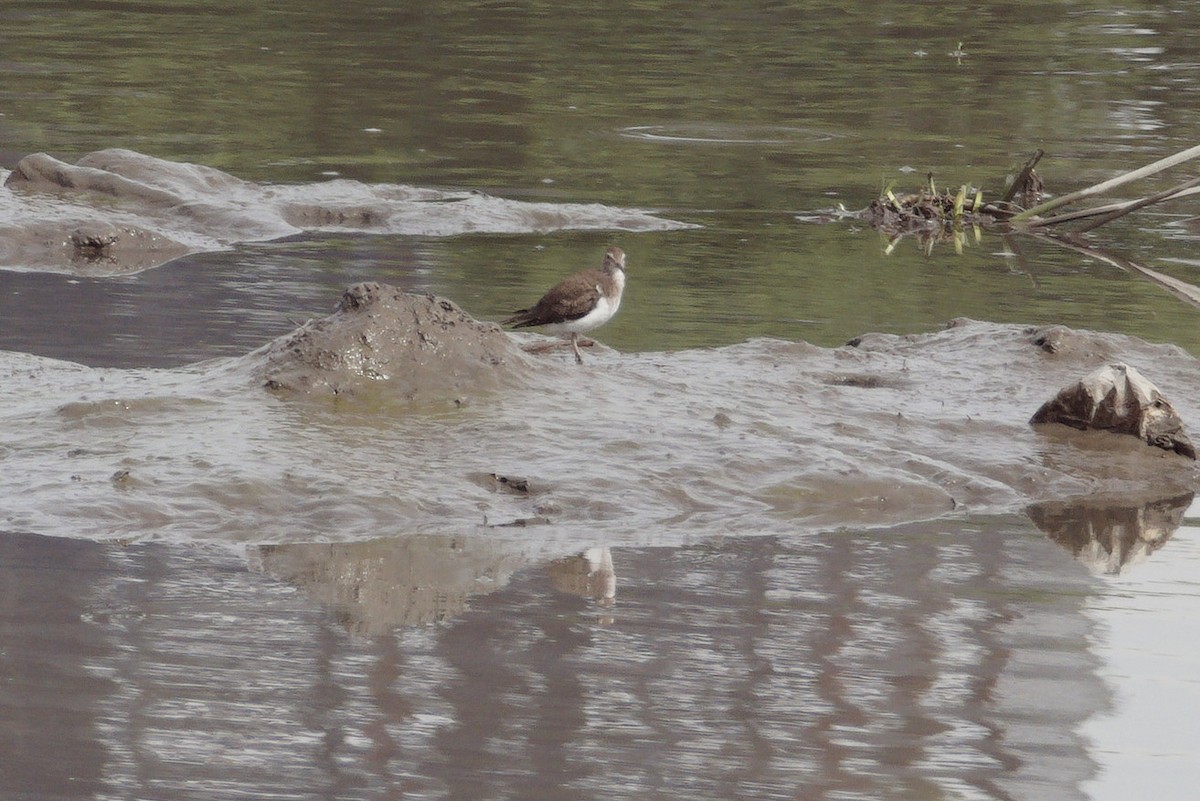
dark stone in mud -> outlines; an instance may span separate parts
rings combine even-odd
[[[1032,343],[1041,350],[1049,354],[1075,354],[1092,350],[1096,350],[1099,344],[1095,335],[1091,332],[1079,331],[1060,325],[1050,325],[1041,327],[1025,329]],[[1106,354],[1097,353],[1102,356]]]
[[[1100,368],[1061,390],[1053,399],[1043,404],[1030,420],[1031,424],[1059,423],[1080,430],[1099,430],[1135,436],[1150,445],[1180,454],[1194,460],[1196,456],[1195,450],[1183,427],[1182,419],[1154,384],[1141,375],[1137,370],[1123,363],[1115,363]]]
[[[514,494],[521,495],[527,495],[531,492],[528,479],[511,477],[491,473],[489,475],[496,490],[506,490]]]
[[[74,218],[57,222],[33,222],[16,225],[0,224],[0,266],[15,265],[45,265],[82,274],[102,273],[107,274],[138,272],[186,254],[190,250],[175,240],[140,226]]]
[[[371,282],[348,287],[333,315],[309,322],[253,355],[263,357],[262,379],[267,388],[289,393],[312,395],[383,395],[413,402],[452,401],[461,405],[464,395],[516,384],[529,366],[519,347],[496,324],[477,321],[449,300],[429,295],[409,294],[391,286]]]
[[[1070,339],[1076,337],[1075,332],[1062,326],[1050,326],[1043,328],[1027,329],[1035,346],[1048,353],[1057,353],[1070,346]]]
[[[94,225],[77,228],[72,232],[70,238],[73,245],[80,256],[86,258],[103,258],[111,246],[120,240],[121,233],[115,226],[107,225]]]
[[[894,388],[899,386],[899,382],[895,380],[876,375],[854,374],[835,374],[827,377],[824,382],[830,386],[843,387],[848,387],[864,389]],[[851,346],[857,347],[857,344]]]

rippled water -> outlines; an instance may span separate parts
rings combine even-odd
[[[613,598],[582,577],[590,566],[581,558],[520,557],[524,539],[486,546],[477,541],[390,539],[344,548],[271,548],[245,557],[217,549],[156,545],[122,546],[14,535],[4,539],[6,730],[11,733],[3,775],[15,798],[170,797],[368,798],[386,794],[444,797],[842,797],[1122,798],[1151,784],[1162,797],[1185,798],[1194,764],[1187,711],[1199,700],[1195,680],[1173,666],[1194,663],[1186,608],[1195,593],[1180,593],[1179,565],[1195,559],[1195,528],[1184,528],[1158,557],[1119,578],[1094,579],[1058,547],[1015,518],[792,537],[734,537],[679,548],[612,548]]]
[[[302,2],[278,8],[176,0],[152,5],[9,2],[0,8],[0,168],[40,150],[67,161],[112,146],[215,167],[285,193],[334,178],[528,202],[634,208],[702,227],[673,230],[320,231],[196,254],[129,276],[0,270],[0,529],[0,796],[13,799],[186,798],[740,798],[1189,799],[1196,784],[1196,530],[1184,470],[1163,478],[1161,498],[1122,482],[1120,470],[1155,485],[1145,453],[1032,433],[1028,413],[1089,359],[1128,358],[1161,385],[1198,433],[1195,309],[1116,264],[1047,242],[968,233],[958,244],[890,243],[852,221],[821,222],[840,204],[859,209],[886,186],[980,184],[988,195],[1037,146],[1050,191],[1065,192],[1196,143],[1200,61],[1194,4],[1048,3],[1033,7],[818,6],[810,3],[580,8],[464,2],[429,8]],[[371,279],[448,296],[484,320],[523,306],[563,273],[592,264],[610,241],[629,253],[630,293],[583,370],[552,361],[532,394],[477,399],[461,411],[298,406],[267,396],[245,378],[244,355],[334,304],[346,284]],[[1194,208],[1185,202],[1132,218],[1093,236],[1093,245],[1196,284]],[[1058,361],[1022,350],[1020,326],[1055,323],[1113,333]],[[870,356],[834,347],[868,330],[923,335],[895,352]],[[531,480],[530,496],[509,493],[492,472]],[[988,323],[932,334],[956,316]]]

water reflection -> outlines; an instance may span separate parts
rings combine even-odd
[[[0,770],[0,796],[17,798],[208,797],[217,785],[230,797],[360,798],[399,793],[442,798],[756,798],[873,799],[881,797],[1083,798],[1074,788],[1096,770],[1077,727],[1110,704],[1096,656],[1087,648],[1095,623],[1082,612],[1094,579],[1071,566],[1057,546],[1012,520],[982,520],[791,538],[743,537],[683,547],[590,549],[566,556],[522,542],[442,537],[392,538],[357,544],[274,546],[254,549],[249,572],[242,555],[231,550],[149,544],[117,545],[9,534],[0,541],[0,629],[3,635],[0,730],[6,742],[21,742],[19,766]]]
[[[1075,785],[1095,776],[1095,766],[1076,728],[1110,707],[1096,657],[1087,647],[1098,638],[1084,609],[1088,583],[1018,528],[910,526],[877,536],[845,534],[802,540],[758,538],[671,549],[595,548],[557,559],[526,552],[520,543],[437,537],[392,538],[348,545],[282,545],[255,549],[258,568],[304,589],[358,637],[346,642],[322,635],[330,649],[382,646],[372,672],[375,703],[387,702],[393,720],[367,726],[385,763],[445,788],[448,797],[652,797],[680,783],[712,797],[755,798],[796,787],[814,798],[871,798],[892,782],[910,794],[953,793],[966,797],[995,798],[1086,797]],[[1144,502],[1043,503],[1028,514],[1049,536],[1095,569],[1113,571],[1156,550],[1173,534],[1192,499],[1190,494]],[[624,564],[622,602],[616,605],[615,563]]]
[[[576,555],[558,559],[548,565],[547,570],[555,588],[561,592],[596,601],[600,606],[611,607],[616,602],[617,580],[611,550],[606,547],[594,547]]]
[[[1123,503],[1109,499],[1086,499],[1070,502],[1051,502],[1032,505],[1027,510],[1029,517],[1053,541],[1063,546],[1081,562],[1097,573],[1118,574],[1126,567],[1139,563],[1164,545],[1182,524],[1184,516],[1194,497],[1193,492],[1150,500],[1130,500]]]
[[[400,627],[445,622],[464,613],[470,598],[503,589],[515,572],[539,561],[520,545],[481,538],[425,535],[387,538],[351,543],[275,544],[255,547],[248,551],[252,568],[294,585],[329,609],[350,632],[369,635],[385,634]],[[609,548],[590,548],[580,553],[553,559],[544,566],[556,590],[611,606],[616,595],[616,580]]]

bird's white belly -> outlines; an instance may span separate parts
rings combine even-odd
[[[610,303],[608,299],[601,297],[595,307],[589,313],[578,319],[550,324],[543,327],[549,332],[557,334],[562,333],[581,333],[595,329],[609,320],[616,312],[619,305],[619,300],[615,303]]]
[[[583,333],[594,329],[602,325],[615,315],[620,305],[624,283],[624,273],[618,270],[615,276],[617,291],[612,299],[601,295],[596,305],[588,314],[574,320],[551,324],[544,326],[545,331],[556,334],[567,333]]]

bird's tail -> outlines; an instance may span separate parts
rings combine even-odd
[[[501,321],[501,325],[510,326],[517,328],[528,327],[536,324],[531,316],[531,309],[523,309],[516,312],[508,318]]]

